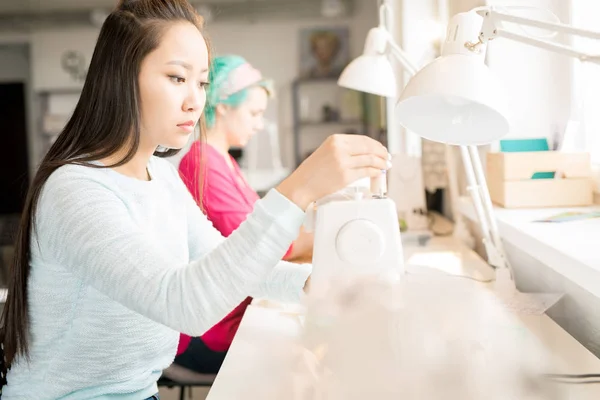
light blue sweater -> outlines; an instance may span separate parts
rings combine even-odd
[[[30,361],[19,358],[8,373],[8,383],[2,394],[2,400],[25,399],[121,399],[142,400],[157,392],[156,380],[174,358],[180,332],[196,336],[201,335],[234,308],[248,295],[276,298],[285,301],[297,301],[310,271],[310,265],[299,266],[279,261],[297,234],[304,218],[303,211],[273,189],[255,205],[254,213],[226,240],[214,228],[197,206],[173,167],[165,160],[153,158],[149,162],[150,182],[127,177],[109,169],[97,169],[80,166],[64,166],[55,171],[44,186],[38,207],[36,232],[31,243],[32,256],[29,283],[29,310],[31,321]]]

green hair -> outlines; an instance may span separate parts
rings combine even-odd
[[[206,103],[204,112],[206,127],[210,129],[213,127],[216,121],[216,107],[220,104],[228,105],[234,108],[238,107],[245,102],[248,96],[249,87],[232,94],[225,99],[218,97],[222,87],[227,84],[231,72],[240,66],[248,62],[243,57],[235,55],[225,55],[216,57],[212,61],[209,73],[209,84],[207,88],[206,99]],[[268,94],[271,94],[266,81],[254,85],[264,87]]]

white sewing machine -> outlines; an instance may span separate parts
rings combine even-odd
[[[394,202],[385,195],[385,175],[381,175],[383,181],[372,183],[369,179],[359,181],[343,190],[316,202],[314,208],[308,212],[305,229],[314,233],[313,268],[311,279],[311,295],[319,296],[326,293],[333,283],[341,283],[357,275],[368,275],[389,279],[397,279],[404,271],[404,264],[397,209]],[[374,183],[377,187],[371,187]]]

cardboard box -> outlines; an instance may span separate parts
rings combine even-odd
[[[540,152],[488,153],[486,166],[488,186],[491,198],[493,202],[506,208],[522,208],[587,206],[592,204],[593,198],[593,182],[591,178],[591,162],[589,153],[565,153],[549,151]],[[554,179],[532,179],[535,173],[542,174],[552,172],[556,175]]]

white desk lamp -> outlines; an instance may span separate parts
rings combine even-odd
[[[509,130],[507,97],[499,81],[484,63],[485,49],[487,42],[497,37],[503,37],[587,61],[600,63],[600,57],[573,50],[566,46],[503,30],[502,21],[600,39],[600,33],[574,28],[564,24],[539,21],[502,13],[491,7],[482,7],[467,13],[456,14],[450,21],[441,55],[418,72],[405,54],[381,26],[370,31],[365,48],[365,54],[351,63],[340,77],[339,85],[389,97],[396,96],[395,80],[384,71],[388,68],[382,66],[387,59],[387,47],[412,77],[401,94],[396,110],[400,122],[404,127],[429,140],[460,146],[471,195],[481,229],[489,264],[497,268],[497,272],[510,272],[511,268],[506,258],[492,206],[480,158],[476,146],[489,143],[506,135]],[[380,81],[388,78],[387,86]]]
[[[365,44],[363,54],[352,61],[343,71],[338,81],[339,85],[346,88],[369,93],[384,97],[393,98],[398,98],[398,86],[394,70],[388,58],[388,51],[398,60],[406,72],[413,76],[420,70],[410,59],[403,49],[396,44],[385,25],[386,15],[390,10],[389,6],[385,2],[380,5],[379,12],[379,26],[371,29],[368,34]]]

